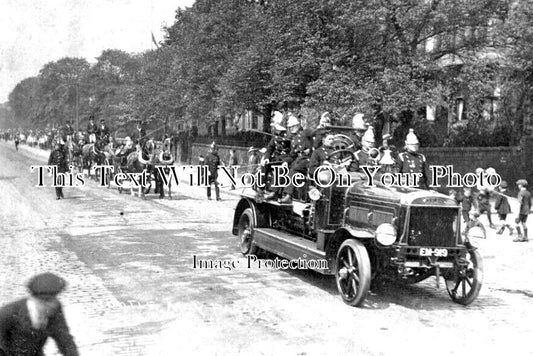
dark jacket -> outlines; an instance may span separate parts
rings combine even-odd
[[[530,211],[531,205],[531,193],[526,189],[524,190],[520,190],[517,197],[520,204],[520,210],[519,214],[524,215],[528,215]]]
[[[270,160],[271,163],[279,163],[282,161],[290,163],[291,159],[290,160],[291,143],[290,139],[288,139],[284,133],[277,136],[272,137],[267,147],[266,157]]]
[[[107,139],[109,138],[110,131],[109,126],[108,128],[106,124],[102,129],[102,126],[100,125],[97,130],[97,135],[100,140]]]
[[[52,337],[55,341],[61,353],[67,356],[78,356],[77,348],[67,326],[62,310],[61,305],[54,315],[49,318],[46,328],[42,330],[33,329],[26,304],[27,299],[25,298],[6,305],[0,309],[0,356],[43,356],[42,349],[48,337]]]
[[[316,169],[317,169],[324,164],[324,161],[328,159],[329,155],[333,152],[333,148],[327,147],[322,146],[314,150],[311,156],[309,164],[309,174],[312,178]]]
[[[423,175],[419,180],[419,187],[427,190],[429,183],[429,174],[425,157],[422,153],[405,151],[398,155],[398,169],[399,173],[420,173]]]
[[[495,202],[495,210],[496,210],[498,214],[502,214],[502,215],[511,213],[510,205],[509,205],[507,197],[501,193],[497,193],[496,195]]]
[[[463,195],[461,202],[462,207],[462,211],[469,212],[471,209],[473,205],[473,201],[474,201],[472,196],[468,196],[468,197]]]
[[[218,168],[220,164],[220,159],[217,152],[210,152],[206,155],[205,159],[204,164],[208,166],[209,171],[212,178],[216,178],[218,175]]]
[[[54,149],[49,156],[48,165],[56,165],[59,172],[63,173],[68,171],[68,163],[66,153],[63,149],[59,148],[61,149]]]
[[[310,130],[306,129],[302,129],[291,137],[291,150],[290,154],[293,160],[295,160],[299,157],[304,157],[309,158],[312,152],[313,148],[313,134]]]
[[[92,123],[92,125],[90,122],[87,126],[87,133],[90,134],[96,134],[97,130],[97,128],[96,124]]]

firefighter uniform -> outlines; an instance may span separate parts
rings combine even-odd
[[[375,140],[372,125],[366,131],[362,137],[362,147],[354,153],[355,159],[350,166],[350,171],[359,171],[361,170],[360,166],[377,165],[380,157],[379,149],[378,151],[375,147]]]
[[[309,174],[312,178],[313,177],[315,172],[318,168],[324,164],[324,161],[327,161],[331,153],[334,152],[333,148],[329,147],[322,146],[314,150],[310,158],[309,165]]]
[[[293,161],[290,167],[289,177],[291,177],[297,172],[306,175],[313,146],[312,131],[301,128],[299,120],[294,116],[290,116],[287,124],[292,133],[291,144],[291,157]],[[284,191],[285,195],[282,199],[281,203],[287,203],[291,201],[294,191],[294,187],[291,183]]]
[[[419,142],[417,137],[415,134],[413,129],[410,129],[405,142],[406,151],[399,154],[398,159],[398,169],[399,173],[413,173],[421,175],[418,179],[418,184],[416,187],[424,189],[428,189],[429,181],[429,176],[427,168],[426,159],[424,155],[418,152],[419,146]]]
[[[399,154],[398,159],[399,168],[399,173],[422,173],[422,176],[419,181],[418,188],[428,189],[428,177],[426,159],[424,155],[417,152],[412,152],[406,151]]]

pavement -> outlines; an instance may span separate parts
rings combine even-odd
[[[515,355],[533,355],[533,345],[528,341],[533,329],[530,321],[533,317],[533,243],[513,243],[507,233],[499,235],[489,228],[487,239],[474,240],[483,258],[485,280],[479,297],[472,305],[465,307],[452,303],[444,287],[436,288],[434,278],[409,286],[391,284],[370,293],[363,308],[351,308],[342,303],[337,293],[334,279],[309,271],[289,271],[254,268],[193,268],[194,257],[213,260],[247,262],[239,251],[237,240],[230,232],[236,197],[234,192],[222,189],[222,201],[206,201],[204,188],[181,185],[175,188],[174,200],[160,200],[152,194],[144,200],[101,187],[89,180],[83,187],[65,189],[66,200],[55,201],[52,187],[36,188],[36,174],[29,171],[30,164],[44,164],[49,154],[21,145],[18,153],[12,145],[0,142],[0,194],[3,203],[0,212],[1,235],[0,268],[4,271],[0,276],[0,304],[26,295],[24,283],[30,276],[46,270],[58,273],[70,283],[61,297],[69,325],[82,355],[316,355],[352,353],[359,355],[498,355],[511,352]],[[57,354],[54,343],[49,342],[46,351],[49,356]]]

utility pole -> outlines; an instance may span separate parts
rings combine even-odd
[[[77,80],[75,85],[76,95],[75,111],[76,119],[76,132],[80,131],[79,130],[79,94],[78,87],[78,83]]]

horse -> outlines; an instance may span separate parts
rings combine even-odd
[[[149,140],[137,145],[137,150],[129,154],[127,158],[126,173],[141,173],[146,169],[148,177],[147,186],[148,186],[145,190],[145,186],[139,186],[139,195],[142,199],[146,199],[145,194],[149,193],[151,186],[151,174],[154,168],[155,156],[155,152],[156,144],[151,140]],[[130,192],[132,196],[134,195],[133,186],[132,184]]]
[[[174,158],[171,152],[171,138],[166,138],[163,142],[160,148],[156,150],[155,161],[155,166],[166,166],[163,169],[166,175],[170,173],[170,168],[167,166],[174,164]],[[163,199],[165,196],[163,180],[158,169],[154,171],[156,187],[155,188],[155,194],[159,193],[159,199]],[[169,199],[172,199],[171,188],[171,180],[169,180],[168,185],[168,195]]]
[[[106,144],[104,140],[100,140],[95,143],[84,144],[81,150],[81,154],[82,166],[83,169],[88,169],[96,165],[103,165],[110,166],[113,159],[114,154],[111,144]],[[108,188],[110,183],[111,178],[111,173],[108,169],[106,172],[109,176],[108,177]],[[98,175],[94,177],[98,180]],[[102,170],[101,173],[105,173]]]

